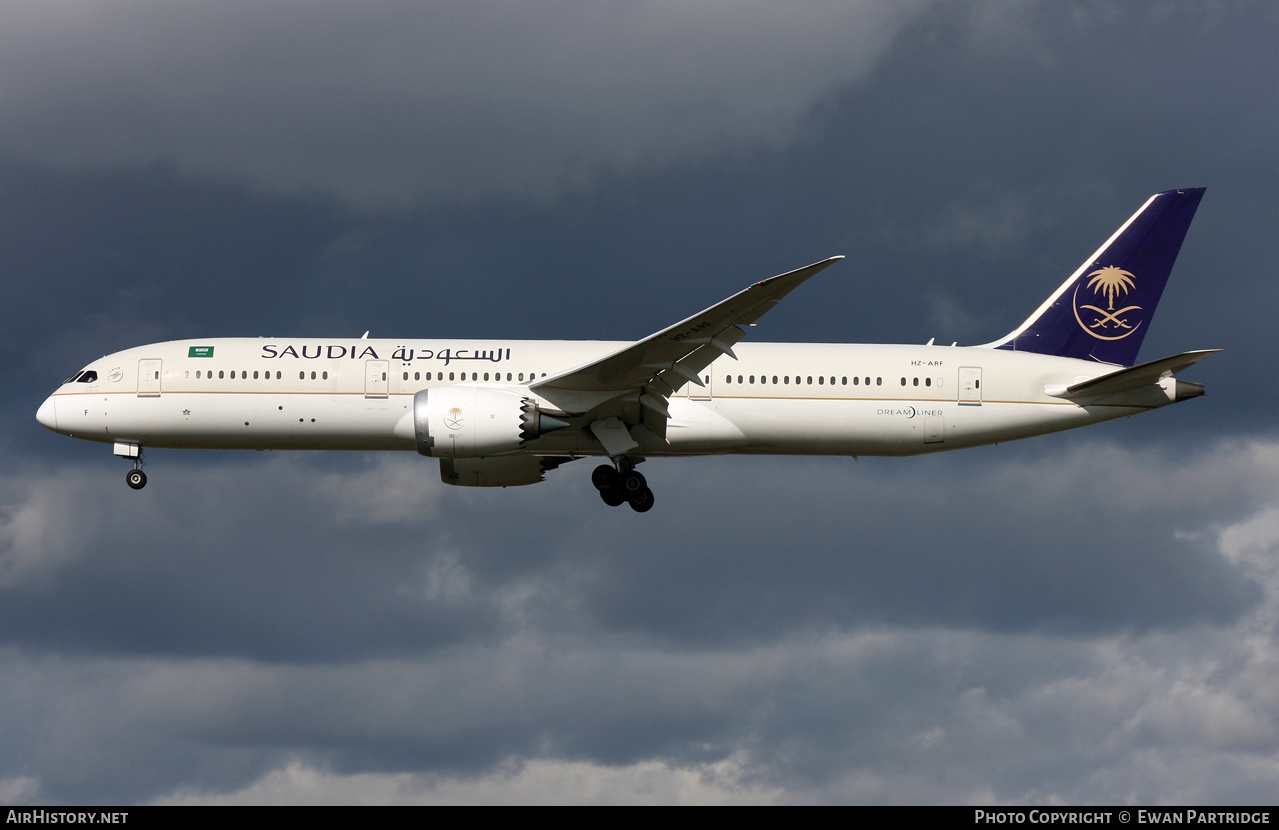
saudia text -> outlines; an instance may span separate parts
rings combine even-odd
[[[295,358],[300,359],[382,359],[374,347],[370,345],[297,345],[263,344],[261,357],[265,359]],[[398,347],[390,355],[391,360],[410,363],[416,360],[439,360],[446,366],[455,361],[483,361],[498,363],[511,359],[511,349],[457,349],[447,348],[438,350]]]

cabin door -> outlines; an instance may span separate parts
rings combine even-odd
[[[982,402],[982,392],[981,388],[982,372],[981,367],[960,367],[959,372],[959,380],[958,401],[959,405],[973,405],[980,406]]]
[[[138,378],[138,388],[137,393],[138,397],[160,397],[161,389],[162,359],[144,359],[139,361]]]

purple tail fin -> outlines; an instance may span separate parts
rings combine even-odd
[[[1205,191],[1201,188],[1166,191],[1153,196],[1020,327],[990,347],[1072,357],[1132,367],[1193,216]]]

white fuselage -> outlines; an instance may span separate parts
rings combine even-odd
[[[627,344],[607,341],[444,341],[230,338],[159,343],[117,352],[87,365],[97,380],[65,383],[41,407],[41,422],[60,433],[94,441],[166,448],[415,450],[412,406],[417,391],[465,382],[527,391],[527,382],[591,362]],[[988,348],[896,345],[741,343],[702,372],[705,388],[689,383],[670,399],[665,436],[636,430],[639,456],[722,454],[909,455],[1001,442],[1082,426],[1165,405],[1175,400],[1175,379],[1085,405],[1049,395],[1045,390],[1113,372],[1117,367],[1083,360]],[[530,441],[524,452],[540,455],[607,455],[589,430],[567,428]]]

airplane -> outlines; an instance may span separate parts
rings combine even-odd
[[[135,490],[146,486],[142,448],[413,451],[439,460],[442,480],[451,485],[494,487],[534,484],[563,463],[586,457],[609,459],[592,472],[592,482],[605,504],[647,512],[654,504],[653,492],[636,466],[648,458],[726,454],[904,456],[986,445],[1061,431],[1144,412],[1204,394],[1204,387],[1173,376],[1220,350],[1192,351],[1139,364],[1134,362],[1204,188],[1155,193],[1021,324],[1002,339],[976,346],[743,342],[757,320],[806,280],[843,258],[836,256],[759,282],[696,314],[636,342],[467,340],[419,338],[209,338],[149,344],[103,356],[72,375],[38,407],[37,421],[56,433],[112,445],[115,455],[134,461],[125,480]]]

